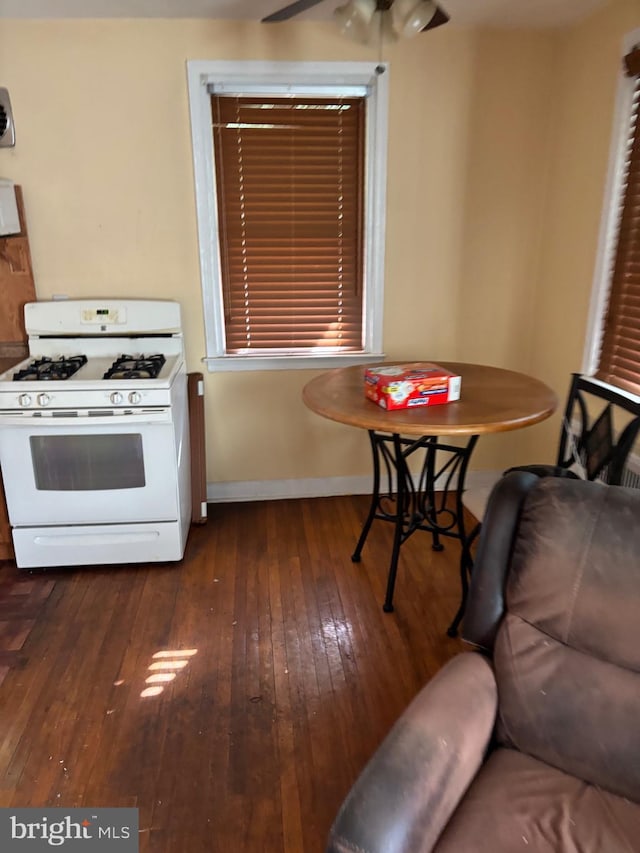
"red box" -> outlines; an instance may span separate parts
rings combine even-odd
[[[460,398],[461,377],[436,364],[422,362],[389,366],[371,367],[365,369],[365,396],[386,410],[394,410],[437,405],[455,401]]]

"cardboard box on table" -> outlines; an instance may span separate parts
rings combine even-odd
[[[419,363],[365,368],[364,388],[366,397],[384,409],[393,410],[438,405],[455,401],[460,399],[461,377],[435,363]]]

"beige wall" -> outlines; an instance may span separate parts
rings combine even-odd
[[[555,99],[554,84],[561,38],[558,33],[486,31],[477,34],[471,113],[469,153],[465,166],[464,225],[456,343],[460,359],[530,372],[534,325],[533,308],[538,278],[539,256],[545,225],[543,216],[548,187],[548,166],[553,136],[550,108]],[[516,432],[484,437],[474,453],[474,467],[499,470],[528,459],[521,454],[522,433]]]
[[[553,103],[554,142],[549,165],[549,190],[545,213],[544,241],[541,248],[538,280],[535,287],[534,330],[531,371],[566,394],[569,372],[581,370],[585,337],[612,132],[617,84],[624,36],[640,26],[640,4],[635,0],[612,0],[607,7],[563,35],[555,85],[557,95]],[[523,433],[525,455],[540,458],[560,429],[559,415],[534,430]]]
[[[391,64],[388,214],[384,347],[390,358],[471,359],[537,373],[564,393],[571,357],[580,353],[613,98],[607,82],[598,82],[592,113],[599,128],[561,188],[551,186],[571,142],[586,123],[579,109],[593,80],[572,70],[571,57],[583,43],[601,49],[596,27],[588,25],[569,34],[467,31],[450,26],[386,51]],[[186,59],[375,59],[371,52],[343,40],[330,25],[302,23],[270,28],[254,23],[197,21],[81,21],[36,22],[0,20],[0,82],[11,90],[18,136],[16,149],[0,151],[0,174],[23,184],[38,295],[161,297],[178,299],[182,303],[189,370],[200,370],[204,346],[185,68]],[[366,475],[370,467],[364,433],[319,419],[301,405],[300,390],[313,371],[205,374],[209,482]],[[528,442],[547,457],[554,442],[538,440],[539,427],[479,444],[478,467],[500,467],[514,462]],[[562,300],[580,303],[582,315],[571,324],[569,337],[540,352],[541,329],[550,323],[556,338],[564,336],[554,318],[558,276],[568,288]],[[621,0],[607,19],[603,51],[596,64],[606,68],[632,5]],[[575,106],[571,97],[577,76],[580,87]],[[576,242],[569,253],[562,250],[566,240]]]

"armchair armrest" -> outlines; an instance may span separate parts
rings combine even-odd
[[[492,735],[497,711],[497,689],[491,664],[477,652],[467,652],[455,657],[422,689],[395,724],[354,785],[340,810],[329,835],[327,853],[407,853],[418,850],[422,853],[431,850],[482,763]]]

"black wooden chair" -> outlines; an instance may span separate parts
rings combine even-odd
[[[597,380],[573,373],[563,418],[558,453],[555,464],[531,464],[513,467],[504,472],[521,471],[529,472],[541,477],[553,476],[598,481],[611,485],[640,486],[640,474],[629,471],[628,460],[640,433],[640,396],[619,390]],[[447,632],[451,636],[457,636],[458,627],[465,610],[468,590],[468,582],[473,563],[470,549],[480,532],[482,520],[475,505],[469,505],[480,523],[474,528],[464,544],[463,558],[461,562],[461,577],[462,593],[460,606]]]

